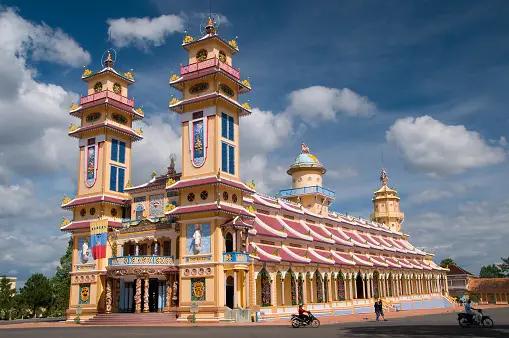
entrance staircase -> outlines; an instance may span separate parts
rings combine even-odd
[[[99,314],[92,318],[86,321],[82,321],[82,325],[133,325],[160,324],[177,322],[176,313],[174,312],[168,312],[166,313],[121,313],[103,314]]]

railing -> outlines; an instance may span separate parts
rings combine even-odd
[[[134,219],[126,218],[122,218],[122,227],[128,227],[132,225],[136,225],[138,224],[145,219],[147,219],[155,223],[160,222],[166,224],[170,223],[171,224],[176,222],[176,218],[174,217],[160,216],[151,216],[153,217],[146,218]]]
[[[81,97],[80,100],[80,105],[82,105],[88,103],[105,98],[109,98],[126,105],[130,107],[134,107],[134,99],[128,99],[128,98],[115,93],[108,90],[106,90],[86,96]]]
[[[224,252],[223,255],[223,262],[226,263],[248,263],[250,262],[248,253],[240,252]]]
[[[174,265],[174,261],[173,256],[160,256],[152,255],[150,256],[146,255],[141,256],[122,256],[109,258],[108,266],[113,266],[136,265]]]
[[[180,75],[183,76],[183,75],[210,68],[219,66],[220,69],[231,75],[238,80],[240,79],[240,71],[234,68],[223,62],[221,62],[216,58],[212,58],[204,61],[190,64],[184,66],[180,66]]]
[[[335,192],[332,191],[319,186],[309,186],[311,187],[307,187],[291,189],[280,190],[279,195],[281,197],[288,197],[295,196],[312,193],[320,193],[329,197],[334,198],[335,198]]]

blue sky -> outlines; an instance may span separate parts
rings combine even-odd
[[[214,0],[211,11],[222,14],[218,33],[228,40],[237,36],[240,50],[233,63],[244,79],[248,75],[254,91],[242,97],[254,107],[253,115],[241,121],[242,179],[255,180],[260,191],[274,193],[291,185],[286,170],[300,150],[300,142],[305,142],[328,170],[323,184],[337,192],[334,209],[369,218],[372,190],[378,186],[382,149],[390,183],[399,189],[406,218],[403,228],[415,245],[436,252],[436,262],[449,255],[469,271],[477,273],[482,265],[497,262],[509,253],[504,247],[509,230],[507,223],[509,213],[507,153],[509,66],[509,5],[503,1],[451,1],[439,4],[435,1],[277,1],[238,2]],[[210,1],[111,1],[106,7],[102,1],[73,2],[53,1],[51,5],[30,1],[0,1],[0,78],[0,200],[0,274],[9,273],[23,281],[33,272],[52,274],[68,238],[58,231],[61,218],[70,215],[59,208],[63,193],[74,194],[77,171],[77,142],[66,136],[68,124],[78,122],[68,115],[68,106],[86,91],[80,78],[84,65],[97,70],[111,30],[112,44],[118,53],[117,70],[133,70],[137,82],[129,91],[148,116],[143,123],[145,140],[134,145],[133,184],[149,180],[151,171],[163,172],[171,153],[181,153],[179,121],[167,108],[171,95],[179,95],[168,86],[169,77],[188,61],[184,50],[180,46],[185,31],[198,36],[201,13],[208,12]]]

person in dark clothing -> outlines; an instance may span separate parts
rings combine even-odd
[[[379,321],[380,312],[379,309],[379,302],[377,301],[375,301],[374,306],[375,313],[376,317],[376,321]]]
[[[299,313],[299,317],[305,322],[308,323],[309,321],[309,316],[307,311],[305,310],[304,309],[302,304],[299,304],[299,310],[298,308]]]
[[[381,298],[378,302],[379,306],[378,304],[379,316],[380,316],[385,320],[383,309],[383,304]]]

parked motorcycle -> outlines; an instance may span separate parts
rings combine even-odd
[[[488,316],[483,315],[483,311],[480,309],[476,309],[481,315],[481,319],[479,323],[475,318],[474,314],[470,313],[458,313],[458,321],[460,326],[463,327],[468,327],[472,325],[476,325],[481,326],[488,328],[492,328],[494,324],[493,320]]]
[[[291,319],[291,323],[293,328],[297,328],[306,326],[310,326],[314,328],[318,328],[320,326],[320,322],[311,312],[307,312],[309,317],[310,318],[306,320],[301,318],[297,315],[292,315]]]

